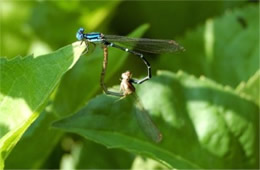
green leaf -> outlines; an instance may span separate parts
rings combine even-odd
[[[241,82],[236,89],[240,94],[241,92],[241,95],[245,94],[257,104],[258,104],[259,107],[260,105],[260,89],[259,91],[260,85],[260,70],[259,70],[246,82]]]
[[[72,67],[76,62],[85,48],[85,45],[80,45],[80,41],[62,48],[50,54],[34,57],[32,55],[24,58],[19,57],[9,60],[2,58],[0,60],[0,79],[1,83],[0,90],[0,103],[1,101],[0,110],[0,138],[0,169],[4,166],[3,162],[26,130],[39,115],[41,110],[48,99],[49,96],[54,89],[64,73]]]
[[[87,101],[92,97],[99,91],[101,91],[100,82],[100,78],[103,59],[103,50],[98,44],[95,49],[91,48],[87,56],[82,57],[72,70],[71,70],[64,76],[58,89],[54,101],[53,107],[54,111],[61,116],[66,116],[66,115],[74,113],[84,106]],[[113,48],[109,48],[108,58],[108,67],[106,75],[106,81],[113,77],[126,60],[129,53]],[[145,24],[136,29],[136,30],[129,34],[129,36],[136,37],[141,37],[145,33],[149,26]],[[118,78],[118,84],[119,82],[119,77]]]
[[[54,127],[63,129],[64,131],[76,133],[86,138],[111,148],[120,148],[135,153],[144,155],[157,160],[172,168],[206,168],[224,168],[228,169],[237,168],[257,168],[259,164],[259,113],[259,107],[252,102],[241,96],[230,88],[224,87],[203,77],[199,79],[181,72],[175,74],[168,72],[159,72],[159,75],[138,87],[137,92],[146,110],[150,112],[155,123],[163,134],[163,139],[160,144],[156,144],[146,137],[138,125],[136,118],[134,117],[136,110],[133,99],[128,97],[121,100],[115,97],[103,95],[98,96],[92,100],[81,110],[77,114],[54,123]]]
[[[259,32],[259,4],[254,5],[249,5],[245,7],[230,11],[228,11],[221,17],[208,19],[205,24],[197,28],[196,30],[188,32],[179,42],[186,50],[185,52],[173,56],[173,54],[168,54],[160,57],[159,61],[156,63],[158,67],[175,71],[181,69],[198,76],[204,75],[222,84],[235,87],[242,81],[247,81],[259,68],[259,38],[256,36]]]

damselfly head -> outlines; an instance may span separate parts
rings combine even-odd
[[[122,74],[121,76],[123,80],[130,80],[132,76],[132,73],[129,71],[127,71],[123,73]]]
[[[84,28],[79,28],[79,29],[76,34],[76,38],[80,41],[84,39]]]

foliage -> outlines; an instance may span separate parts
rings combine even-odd
[[[90,168],[133,169],[146,168],[150,169],[167,168],[185,169],[196,168],[241,169],[259,168],[259,74],[259,29],[259,4],[241,1],[219,2],[205,2],[167,1],[163,2],[97,1],[24,1],[1,1],[1,31],[0,90],[0,168],[13,169],[32,169],[73,168],[86,169]],[[87,32],[98,31],[110,34],[126,35],[136,37],[146,36],[151,38],[174,39],[186,49],[184,53],[168,54],[146,58],[152,63],[153,79],[135,87],[141,102],[163,135],[162,143],[157,144],[146,137],[136,120],[135,113],[141,113],[132,97],[121,99],[101,94],[99,79],[103,56],[102,48],[91,46],[88,53],[80,57],[85,48],[85,43],[75,42],[75,33],[81,25]],[[118,50],[109,47],[109,62],[106,83],[117,91],[121,73],[127,69],[133,72],[134,77],[143,77],[146,72],[140,59]]]
[[[199,27],[192,32],[188,32],[180,42],[188,50],[180,56],[174,58],[174,64],[167,61],[173,57],[167,54],[159,58],[160,65],[171,70],[182,69],[198,76],[200,75],[204,75],[222,84],[236,87],[242,80],[245,81],[249,79],[249,77],[253,75],[259,67],[259,45],[259,39],[256,35],[258,31],[259,18],[255,17],[259,15],[259,11],[257,7],[253,6],[249,6],[249,7],[231,12],[227,12],[224,16],[213,19],[207,19],[205,25]],[[249,41],[251,45],[244,43]],[[228,23],[230,25],[227,30]]]
[[[260,100],[259,96],[260,92],[259,93],[260,76],[260,71],[258,70],[248,81],[247,83],[243,82],[240,83],[236,90],[241,94],[241,95],[246,94],[246,97],[248,97],[252,100],[257,104],[260,105]]]
[[[40,111],[43,109],[44,105],[47,101],[49,96],[54,89],[63,74],[75,64],[86,47],[85,44],[80,46],[80,42],[77,42],[72,45],[69,45],[49,54],[36,57],[30,56],[24,58],[18,57],[9,60],[2,57],[0,61],[1,69],[1,89],[1,104],[0,108],[1,112],[1,138],[0,142],[1,160],[1,167],[3,167],[3,161],[8,155],[12,149],[19,140],[25,131],[39,115]]]
[[[257,165],[258,147],[259,140],[256,136],[259,117],[258,112],[258,106],[240,96],[230,89],[221,86],[205,78],[197,79],[184,73],[180,72],[176,75],[169,72],[162,71],[152,80],[139,87],[138,92],[146,109],[156,118],[156,123],[160,128],[164,136],[164,140],[159,144],[154,144],[145,138],[134,117],[136,109],[132,99],[130,98],[118,101],[117,97],[108,97],[105,95],[98,96],[89,102],[87,106],[77,113],[70,117],[55,123],[54,126],[58,127],[70,132],[76,133],[84,137],[105,145],[110,148],[120,148],[151,157],[167,164],[171,167],[183,169],[198,168],[241,168],[248,167],[252,168]],[[159,101],[151,96],[163,96]],[[249,162],[255,162],[251,166]]]

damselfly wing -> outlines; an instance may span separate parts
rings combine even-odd
[[[139,127],[142,129],[146,136],[147,136],[153,140],[154,142],[159,143],[162,139],[162,135],[151,119],[148,112],[144,107],[141,101],[135,92],[135,89],[130,80],[132,75],[128,70],[127,72],[126,72],[122,74],[122,78],[120,86],[120,90],[123,92],[123,96],[126,97],[132,97],[132,98],[134,101],[136,109],[135,110],[135,114]]]

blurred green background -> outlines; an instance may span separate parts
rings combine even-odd
[[[174,56],[167,54],[159,56],[148,57],[153,69],[153,73],[160,69],[174,71],[182,70],[196,76],[204,76],[211,79],[224,86],[235,88],[243,81],[247,81],[259,68],[259,23],[259,11],[255,13],[255,9],[260,4],[254,1],[122,1],[80,1],[76,0],[70,1],[46,1],[42,0],[34,1],[13,1],[1,0],[1,21],[0,56],[10,58],[32,54],[36,55],[47,54],[75,41],[75,34],[79,27],[84,27],[87,32],[101,32],[105,34],[126,35],[142,25],[148,23],[149,27],[143,37],[159,39],[171,39],[175,40],[186,48],[186,52]],[[90,75],[92,70],[85,68],[86,59],[82,57],[72,70],[67,73],[56,90],[51,97],[50,103],[54,103],[51,109],[45,109],[35,123],[28,130],[6,161],[6,168],[66,168],[70,169],[74,167],[81,168],[127,168],[138,169],[146,167],[148,169],[157,168],[164,168],[163,164],[117,149],[108,149],[102,145],[85,140],[74,134],[64,134],[48,127],[55,119],[72,114],[87,103],[92,97],[101,92],[98,81],[94,86],[98,89],[84,97],[84,93],[90,89],[87,88],[78,94],[72,94],[73,89],[84,89],[89,82],[83,81],[86,70]],[[109,86],[118,85],[120,74],[127,69],[132,70],[135,77],[140,77],[146,73],[142,62],[136,57],[131,56],[108,81]],[[42,135],[47,138],[40,142],[29,137],[32,133],[37,134],[34,139]],[[232,10],[236,11],[234,15],[221,19],[222,16],[229,14]],[[207,31],[220,36],[215,37],[207,36]],[[258,48],[250,49],[251,44],[258,44]],[[42,152],[35,154],[35,150],[41,150],[41,144],[43,145]],[[231,45],[232,37],[237,41]],[[109,68],[113,67],[114,63],[109,63]],[[71,94],[63,93],[71,89]],[[93,72],[92,78],[99,75]],[[25,147],[31,147],[26,152]],[[247,41],[240,42],[239,38]],[[216,51],[212,51],[212,45]],[[90,52],[87,56],[92,57]],[[31,142],[32,145],[25,145]],[[97,51],[101,49],[95,47]]]
[[[149,23],[150,27],[145,36],[146,37],[165,39],[175,39],[184,35],[189,30],[193,29],[200,24],[204,23],[206,19],[217,16],[231,9],[249,4],[249,2],[243,1],[232,1],[220,2],[214,1],[210,2],[204,1],[188,1],[184,2],[178,1],[163,2],[149,1],[134,2],[128,1],[78,1],[1,1],[1,8],[2,15],[1,22],[1,56],[13,57],[19,55],[24,56],[33,53],[47,53],[72,42],[75,41],[75,33],[79,27],[84,27],[87,32],[95,31],[107,34],[126,35],[139,26],[144,23]]]

